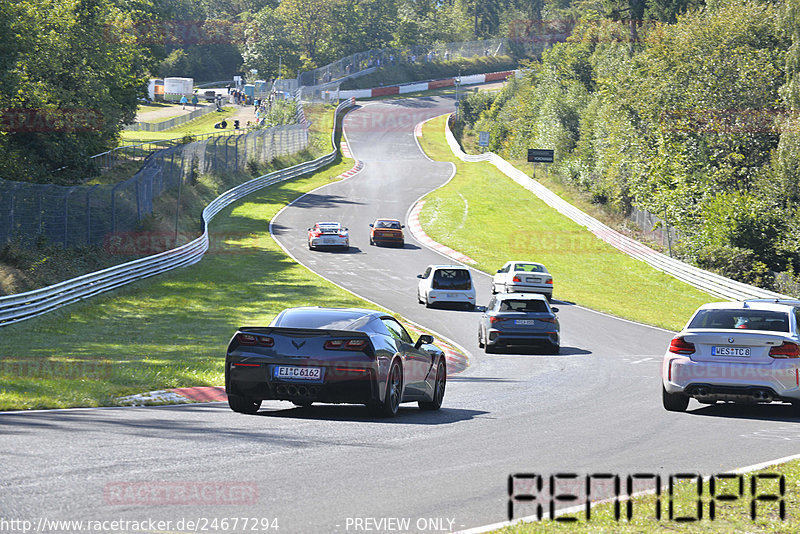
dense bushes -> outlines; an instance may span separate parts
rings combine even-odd
[[[639,41],[631,43],[627,25],[596,17],[578,23],[567,43],[556,44],[492,102],[481,96],[471,96],[463,114],[468,126],[492,133],[490,149],[521,159],[529,147],[555,149],[557,174],[624,213],[634,205],[666,216],[682,233],[679,253],[698,264],[745,281],[770,286],[770,271],[800,273],[798,234],[800,191],[800,137],[796,112],[800,107],[800,40],[798,0],[783,4],[756,1],[724,0],[678,17],[675,24],[652,23],[639,29]]]

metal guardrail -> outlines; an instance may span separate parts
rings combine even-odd
[[[334,161],[337,153],[335,142],[336,126],[330,138],[334,150],[320,158],[261,176],[224,192],[209,204],[203,211],[204,230],[201,236],[183,246],[85,275],[40,289],[0,298],[0,327],[42,315],[71,303],[83,300],[118,287],[180,267],[191,265],[200,261],[209,247],[208,224],[216,214],[229,205],[253,192],[282,181],[314,171]],[[342,111],[354,105],[354,99],[341,102],[335,112],[334,125]]]
[[[445,136],[452,151],[460,159],[467,162],[490,162],[511,179],[533,193],[548,205],[580,225],[584,226],[602,240],[634,258],[643,261],[652,267],[719,298],[734,300],[741,300],[755,298],[795,298],[789,296],[742,283],[688,264],[656,251],[637,241],[616,231],[567,202],[495,153],[487,152],[480,155],[469,155],[463,152],[451,131],[447,120],[445,127]]]

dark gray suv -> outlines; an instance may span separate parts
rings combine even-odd
[[[493,295],[479,322],[478,341],[480,347],[491,353],[502,347],[519,346],[542,346],[547,354],[558,354],[560,350],[560,328],[556,313],[558,309],[550,306],[545,295],[530,293],[510,293]]]

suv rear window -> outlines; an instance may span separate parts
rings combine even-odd
[[[787,313],[774,311],[742,309],[738,310],[726,310],[710,309],[699,311],[689,324],[688,328],[742,329],[789,332],[789,317]]]
[[[539,300],[502,300],[500,307],[500,311],[531,312],[549,312],[546,302]]]
[[[471,278],[468,270],[464,269],[437,269],[434,273],[432,284],[432,289],[455,290],[471,290]]]

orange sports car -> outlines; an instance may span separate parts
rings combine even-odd
[[[403,231],[404,225],[401,224],[399,220],[393,219],[384,219],[380,218],[370,225],[371,229],[370,240],[370,245],[383,244],[390,244],[401,247],[404,247],[404,235]]]

